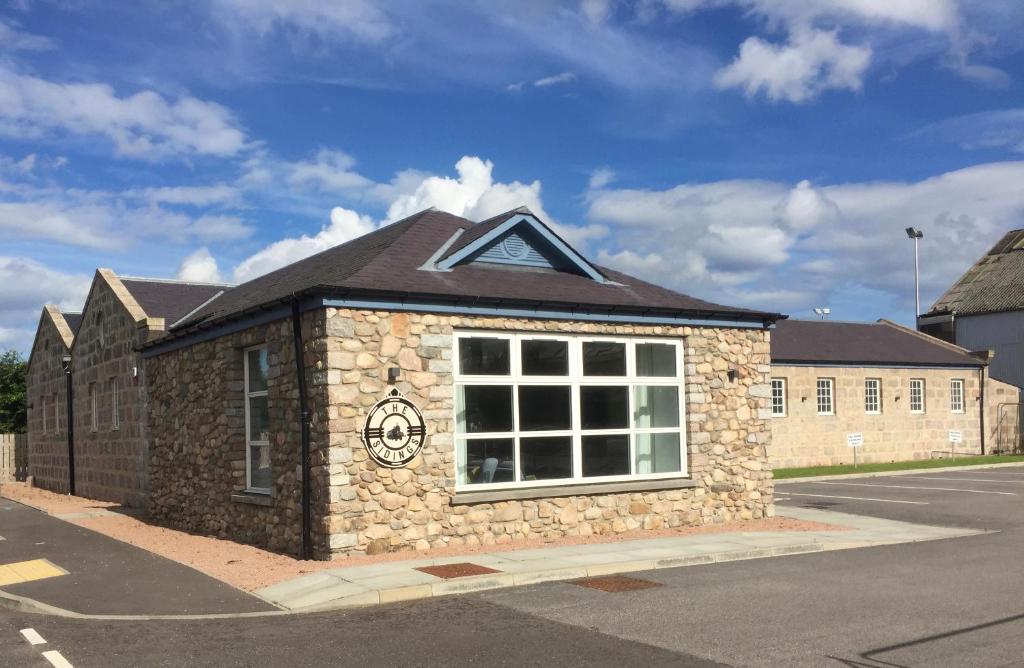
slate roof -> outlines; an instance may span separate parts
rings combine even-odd
[[[218,293],[230,289],[229,285],[185,282],[159,279],[137,278],[121,278],[121,282],[136,300],[148,317],[165,318],[165,325],[169,327]]]
[[[257,308],[291,299],[291,295],[356,296],[363,298],[428,298],[460,303],[531,307],[558,306],[617,309],[699,317],[718,317],[749,321],[772,321],[781,315],[720,305],[693,298],[608,269],[598,268],[610,281],[602,284],[581,275],[547,269],[505,268],[466,264],[447,271],[431,271],[422,269],[456,232],[463,231],[458,241],[464,243],[462,237],[480,238],[471,220],[436,210],[426,210],[346,243],[327,250],[233,288],[188,318],[175,332],[228,319]],[[501,216],[484,222],[492,230]],[[516,215],[519,209],[502,216]]]
[[[873,323],[809,320],[785,320],[777,322],[771,333],[771,355],[773,364],[798,363],[929,366],[964,366],[981,367],[985,364],[965,350],[931,337],[883,320]]]
[[[83,314],[79,312],[62,312],[63,317],[74,335],[77,336],[78,331],[82,321]]]
[[[935,303],[926,315],[936,315],[954,312],[961,315],[1024,310],[1024,230],[1013,230],[1006,234],[951,287]]]
[[[515,216],[523,213],[528,214],[532,213],[526,206],[501,214],[475,224],[459,237],[442,257],[444,259],[461,250],[475,241],[493,230]]]

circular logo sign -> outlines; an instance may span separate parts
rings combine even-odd
[[[396,389],[392,389],[388,396],[374,405],[367,416],[362,431],[363,442],[372,459],[379,465],[390,468],[397,468],[405,465],[421,451],[426,434],[426,426],[420,411]]]

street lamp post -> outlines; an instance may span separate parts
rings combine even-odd
[[[921,310],[920,305],[919,274],[919,255],[918,244],[919,240],[923,238],[923,231],[908,226],[905,230],[908,237],[914,241],[914,266],[915,288],[915,316],[914,320],[915,326],[916,330]]]

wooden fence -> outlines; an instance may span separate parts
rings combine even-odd
[[[28,438],[26,434],[0,434],[0,482],[16,480],[25,480],[28,472]]]

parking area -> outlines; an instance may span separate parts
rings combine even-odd
[[[825,480],[808,482],[780,481],[776,483],[776,501],[781,506],[799,506],[927,524],[990,530],[1020,529],[1024,523],[1024,466],[1007,467],[948,471],[933,469],[920,473]]]

